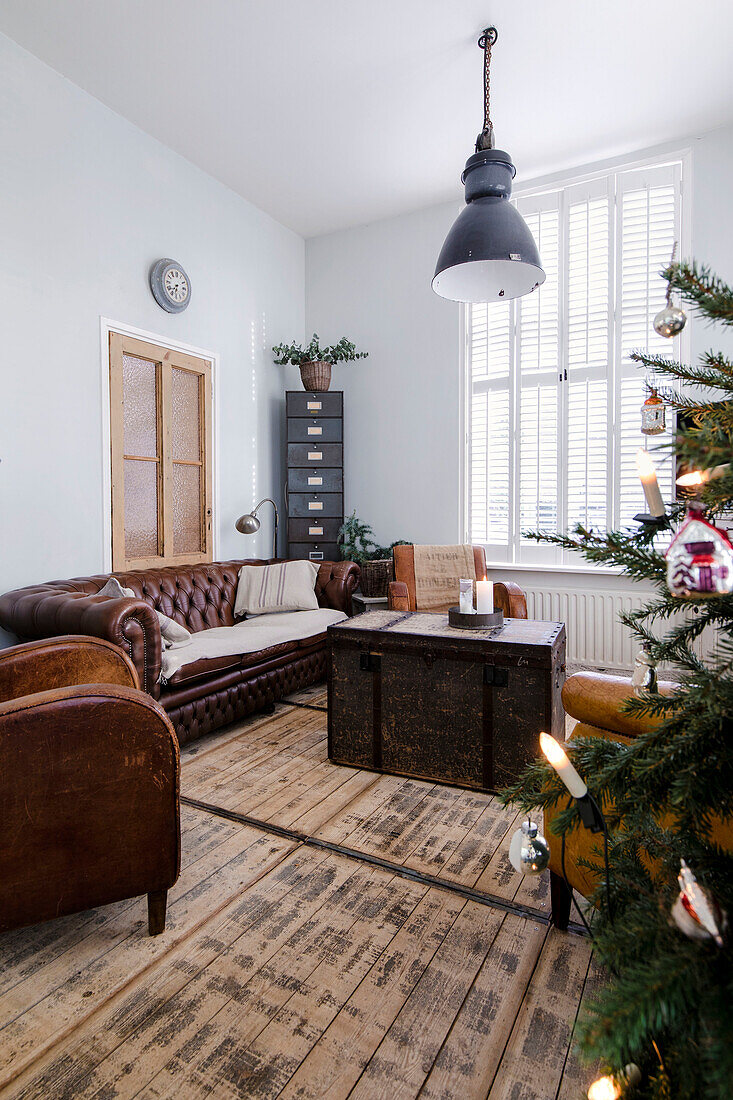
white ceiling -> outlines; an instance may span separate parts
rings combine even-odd
[[[492,110],[498,146],[511,152],[521,179],[711,129],[733,120],[733,11],[728,0],[617,0],[606,4],[583,0],[323,0],[0,0],[0,30],[104,103],[306,237],[462,196],[459,178],[482,119],[481,54],[475,42],[482,26],[494,21],[500,31],[492,68]]]

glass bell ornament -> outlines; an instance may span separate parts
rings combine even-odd
[[[689,505],[685,520],[666,551],[667,573],[667,586],[672,596],[705,598],[730,593],[733,589],[733,546],[725,534],[703,518],[703,510],[697,501]]]
[[[658,395],[657,390],[652,388],[649,396],[642,405],[641,413],[642,417],[641,432],[647,435],[656,435],[664,432],[666,424],[665,411],[665,405],[662,399]]]
[[[658,692],[656,665],[651,655],[651,645],[645,641],[635,659],[631,681],[634,694],[639,695]]]
[[[723,934],[727,925],[727,917],[709,890],[699,884],[695,876],[683,858],[678,879],[680,893],[672,908],[671,915],[676,926],[690,939],[705,940],[712,939],[719,948],[724,946]]]
[[[511,840],[509,850],[509,859],[515,870],[522,874],[539,874],[547,867],[550,856],[550,848],[545,838],[539,832],[538,825],[528,817],[514,833]]]

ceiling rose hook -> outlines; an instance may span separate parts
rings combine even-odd
[[[491,26],[484,29],[478,41],[478,45],[481,49],[485,49],[488,41],[488,45],[493,46],[497,40],[498,36],[498,33],[495,27]]]

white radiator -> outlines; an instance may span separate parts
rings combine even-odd
[[[544,587],[522,585],[527,595],[528,617],[538,619],[564,622],[566,626],[568,662],[605,668],[628,670],[632,668],[639,644],[619,619],[620,612],[636,609],[647,603],[649,597],[630,589],[628,593],[593,587],[589,575],[589,591],[573,590],[554,590]],[[711,657],[714,652],[714,634],[705,632],[695,648],[700,656]],[[658,625],[659,634],[664,634],[673,620]]]

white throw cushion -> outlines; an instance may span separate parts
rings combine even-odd
[[[243,566],[240,570],[234,609],[234,616],[257,615],[268,613],[316,610],[320,607],[314,590],[319,566],[307,560],[298,560],[263,566]]]
[[[156,614],[159,620],[161,631],[161,637],[163,648],[180,648],[178,647],[189,645],[191,641],[191,633],[183,626],[171,618],[156,610]]]
[[[191,638],[190,632],[174,620],[155,609],[160,624],[162,649],[177,648],[190,644]],[[134,591],[128,588],[124,588],[115,577],[110,577],[103,588],[99,590],[98,594],[110,598],[136,598]]]
[[[131,590],[123,588],[118,580],[112,575],[103,587],[99,590],[98,595],[110,598],[124,598],[128,596],[135,596]]]

